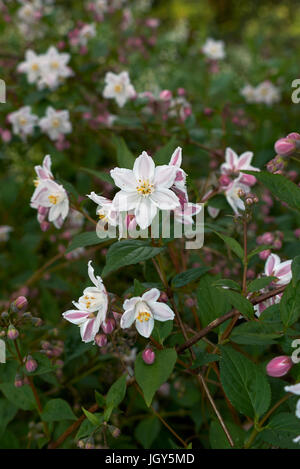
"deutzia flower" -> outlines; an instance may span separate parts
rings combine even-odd
[[[117,75],[111,72],[108,72],[105,77],[105,81],[106,85],[103,91],[103,97],[109,99],[115,99],[119,107],[123,107],[127,100],[135,96],[135,90],[131,83],[129,77],[128,72],[124,71]]]
[[[176,175],[176,170],[174,166],[164,165],[155,167],[153,159],[144,151],[135,161],[132,171],[125,168],[114,168],[110,173],[116,185],[121,189],[115,196],[113,202],[116,211],[127,211],[134,210],[137,224],[143,229],[147,228],[151,223],[157,213],[158,209],[165,210],[173,210],[179,206],[179,200],[175,193],[170,190],[174,182]]]
[[[260,103],[264,103],[268,105],[272,105],[274,103],[278,102],[280,99],[280,94],[279,89],[270,82],[271,81],[266,80],[257,86],[255,90],[255,97],[256,102]]]
[[[12,125],[13,129],[13,133],[20,136],[24,141],[27,136],[32,134],[34,130],[34,127],[38,119],[37,115],[32,114],[30,106],[24,106],[18,110],[8,115],[8,120]]]
[[[5,225],[1,226],[0,227],[0,242],[4,242],[8,241],[10,233],[13,229],[12,227]]]
[[[230,147],[226,148],[225,159],[226,162],[221,165],[221,173],[226,175],[230,177],[231,176],[236,177],[240,176],[240,172],[244,170],[260,171],[259,169],[251,165],[251,162],[253,157],[253,153],[249,151],[242,153],[239,157]],[[252,175],[245,174],[241,174],[239,181],[244,184],[251,186],[256,183],[256,178]]]
[[[59,53],[57,49],[53,45],[48,49],[47,53],[42,56],[42,72],[38,84],[39,89],[44,89],[42,88],[48,87],[51,89],[55,89],[64,79],[72,75],[73,73],[72,71],[67,65],[70,59],[70,54],[66,53]]]
[[[125,311],[121,318],[120,324],[122,329],[129,328],[135,321],[135,325],[139,334],[146,338],[150,337],[151,334],[154,327],[154,320],[163,321],[173,320],[175,315],[169,306],[164,303],[158,301],[160,294],[159,289],[153,288],[146,292],[140,297],[135,297],[125,300],[123,307]]]
[[[27,75],[27,79],[30,84],[37,82],[40,77],[42,64],[41,56],[36,54],[35,52],[29,49],[25,53],[25,61],[19,64],[17,68],[17,71],[21,73],[26,73]]]
[[[247,84],[241,89],[240,94],[245,98],[246,102],[251,103],[257,102],[256,101],[256,88],[251,85]]]
[[[108,4],[107,0],[95,0],[93,4],[92,3],[93,10],[94,10],[96,14],[102,16],[106,11],[107,13],[108,8]]]
[[[275,254],[270,254],[266,262],[265,267],[265,276],[272,276],[276,277],[275,282],[277,286],[286,285],[290,282],[292,277],[292,273],[291,268],[292,260],[281,262],[280,257]]]
[[[31,199],[31,206],[38,209],[43,208],[47,210],[47,213],[49,222],[53,222],[57,228],[61,228],[63,222],[67,216],[69,211],[69,202],[67,194],[63,186],[59,184],[52,180],[49,179],[42,182],[38,187],[34,194],[34,198]]]
[[[300,383],[297,383],[297,384],[289,386],[285,386],[284,389],[287,392],[293,393],[294,394],[300,396]],[[296,410],[296,417],[300,418],[300,398],[297,403]],[[299,437],[297,437],[297,441],[295,442],[298,442]]]
[[[93,192],[91,194],[87,195],[90,199],[98,205],[96,212],[96,213],[99,217],[100,221],[104,224],[108,223],[113,226],[117,226],[118,222],[118,218],[119,214],[115,209],[112,201],[102,196],[99,196]]]
[[[94,286],[86,288],[83,292],[83,295],[79,298],[78,302],[72,302],[77,309],[67,311],[63,313],[63,317],[70,322],[79,326],[82,341],[87,343],[93,341],[101,325],[105,323],[106,316],[108,308],[108,295],[102,280],[100,276],[95,276],[93,268],[91,264],[92,261],[88,261],[88,274],[90,279]]]
[[[95,25],[93,24],[86,24],[80,29],[79,34],[79,44],[82,46],[86,46],[89,40],[90,39],[96,36],[96,32]]]
[[[48,135],[51,140],[58,140],[62,135],[70,133],[72,130],[72,126],[69,119],[69,111],[67,110],[57,111],[50,106],[46,111],[46,116],[39,120],[39,125],[42,131]]]
[[[227,201],[232,208],[235,214],[239,216],[239,210],[245,211],[245,206],[243,201],[240,197],[240,193],[242,190],[245,194],[249,193],[250,189],[249,186],[244,184],[240,182],[240,177],[231,182],[225,190],[225,194]]]
[[[202,48],[202,52],[210,59],[215,60],[224,59],[225,57],[224,42],[222,41],[218,41],[211,38],[208,38]]]

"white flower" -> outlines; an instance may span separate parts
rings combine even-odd
[[[103,15],[108,9],[108,4],[107,0],[97,0],[92,4],[97,15]]]
[[[90,199],[98,205],[96,212],[96,213],[103,224],[109,223],[109,224],[113,226],[117,226],[119,217],[119,214],[115,209],[112,201],[102,196],[98,196],[95,192],[91,192],[91,194],[87,195]]]
[[[123,107],[127,100],[135,96],[135,92],[134,88],[130,82],[130,78],[129,77],[128,72],[124,71],[117,75],[111,72],[108,72],[105,77],[105,81],[106,85],[103,91],[103,97],[109,99],[115,99],[119,107]]]
[[[85,24],[81,29],[79,33],[79,44],[82,46],[86,46],[88,42],[88,40],[96,36],[96,32],[95,25],[93,24]]]
[[[1,226],[0,227],[0,242],[5,242],[9,239],[9,235],[12,230],[13,232],[13,228],[9,226],[5,225]]]
[[[42,61],[41,56],[36,54],[35,52],[29,49],[25,53],[25,61],[19,64],[17,68],[17,71],[22,73],[26,73],[27,75],[27,79],[30,84],[37,82],[40,77],[41,73]]]
[[[44,89],[42,88],[48,87],[51,89],[55,89],[64,79],[72,75],[72,71],[67,65],[70,59],[70,54],[66,53],[59,53],[55,47],[51,46],[46,53],[41,58],[42,67],[41,68],[41,75],[38,84],[39,89]]]
[[[135,161],[133,170],[122,168],[114,168],[110,173],[116,185],[121,189],[115,196],[113,202],[116,211],[127,211],[134,210],[137,224],[143,229],[147,228],[151,223],[157,213],[158,209],[165,210],[174,210],[179,204],[179,199],[170,189],[174,182],[176,175],[176,168],[173,166],[165,165],[156,167],[151,157],[144,151]]]
[[[64,312],[63,317],[70,322],[80,326],[80,330],[82,341],[87,343],[93,341],[102,323],[105,323],[106,315],[108,308],[108,295],[102,280],[100,276],[95,277],[93,268],[91,264],[92,261],[88,261],[88,274],[94,286],[86,288],[83,292],[83,295],[79,298],[78,302],[72,302],[77,309]]]
[[[250,189],[249,186],[244,184],[240,182],[240,177],[230,183],[228,187],[226,188],[225,193],[226,198],[228,203],[229,203],[236,215],[239,215],[239,210],[245,211],[245,206],[243,201],[240,197],[239,193],[242,191],[246,194],[249,193]]]
[[[32,114],[30,106],[24,106],[18,110],[8,115],[8,121],[12,124],[13,128],[13,133],[20,136],[23,139],[25,139],[27,135],[31,135],[34,131],[34,127],[38,119],[37,115]]]
[[[69,111],[67,110],[57,111],[50,106],[46,111],[46,116],[39,120],[39,125],[42,131],[48,135],[51,140],[57,140],[64,134],[69,134],[72,130],[72,126],[69,119]]]
[[[218,41],[211,38],[208,38],[202,48],[203,53],[210,59],[217,60],[226,58],[225,57],[224,42],[222,41]]]
[[[272,276],[276,277],[275,283],[279,286],[288,284],[292,278],[292,273],[291,268],[292,260],[284,261],[286,262],[281,262],[280,257],[275,254],[270,254],[266,261],[265,268],[265,276]]]
[[[294,394],[300,396],[300,383],[297,383],[297,384],[289,386],[285,386],[284,388],[286,392],[289,392]],[[296,417],[300,418],[300,399],[299,399],[296,406]]]
[[[67,194],[63,186],[50,179],[45,179],[40,182],[32,197],[31,202],[31,207],[38,209],[43,208],[47,210],[47,213],[49,222],[53,222],[56,227],[59,228],[62,226],[63,222],[67,216],[69,211],[69,202]]]
[[[0,363],[6,363],[6,344],[4,340],[0,339]]]
[[[159,289],[153,288],[139,297],[134,297],[124,302],[123,307],[125,311],[121,318],[120,324],[122,329],[129,328],[135,321],[135,325],[140,335],[147,338],[150,336],[154,327],[154,320],[163,321],[173,320],[175,315],[169,306],[164,303],[157,301],[160,295]]]
[[[245,98],[246,102],[251,103],[257,102],[256,101],[256,88],[249,84],[247,84],[241,89],[240,94]]]
[[[260,171],[259,169],[251,165],[251,162],[253,158],[253,153],[248,151],[243,153],[239,156],[237,155],[235,151],[228,147],[225,154],[225,162],[221,166],[221,173],[230,176],[240,176],[239,181],[244,184],[251,186],[256,183],[256,179],[253,175],[243,174],[240,175],[240,172],[244,170]]]
[[[280,99],[280,90],[269,81],[267,80],[258,85],[255,90],[255,98],[256,102],[260,103],[264,103],[268,105],[272,105],[274,103],[278,102]]]

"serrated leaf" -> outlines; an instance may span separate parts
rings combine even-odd
[[[161,427],[160,421],[154,416],[152,416],[142,420],[135,429],[134,433],[135,437],[143,447],[145,449],[150,449],[151,445],[158,435]]]
[[[260,345],[275,344],[276,340],[280,338],[282,334],[279,332],[275,332],[273,328],[268,324],[264,324],[263,322],[253,321],[249,321],[251,322],[244,323],[234,328],[229,338],[234,342],[238,344]]]
[[[215,234],[222,239],[233,252],[243,261],[244,259],[244,253],[243,249],[239,243],[239,242],[234,239],[234,238],[226,236],[226,235],[219,233],[215,231]]]
[[[248,299],[244,297],[239,293],[235,291],[225,289],[224,288],[223,293],[225,295],[232,306],[233,307],[242,314],[249,318],[253,318],[254,316],[254,309],[252,304]]]
[[[149,259],[154,257],[165,249],[162,247],[154,247],[149,244],[149,242],[141,240],[126,240],[122,241],[119,241],[113,244],[108,250],[106,257],[106,264],[102,272],[103,277],[107,275],[111,272],[125,266],[135,264]]]
[[[259,278],[252,281],[247,285],[247,290],[250,292],[256,292],[262,289],[270,284],[276,277],[261,277],[263,278]]]
[[[173,327],[173,321],[171,320],[163,322],[155,321],[155,325],[152,334],[152,336],[155,340],[161,344],[163,344],[164,340],[171,334]]]
[[[281,319],[283,323],[286,327],[290,326],[298,320],[300,316],[300,281],[294,286],[292,281],[286,288],[280,302],[280,311]]]
[[[220,362],[220,366],[221,382],[226,395],[232,404],[238,411],[247,416],[253,418],[257,418],[264,414],[268,409],[271,401],[271,393],[270,386],[265,375],[260,370],[256,365],[242,354],[227,346],[221,348],[222,354],[222,358]]]
[[[27,385],[17,388],[11,383],[0,383],[0,389],[8,400],[10,402],[17,407],[23,410],[32,410],[36,408],[36,402],[31,388]]]
[[[76,417],[71,409],[70,405],[66,401],[62,399],[58,398],[59,399],[53,399],[49,400],[45,406],[41,415],[43,421],[47,422],[51,422],[65,420],[76,420]]]
[[[176,351],[173,349],[165,349],[155,351],[155,361],[151,366],[144,363],[141,351],[138,355],[135,362],[135,376],[136,380],[143,392],[145,401],[148,407],[150,406],[154,395],[161,385],[167,381],[175,365],[177,357]]]
[[[105,241],[107,241],[107,239],[98,237],[96,231],[92,231],[90,232],[86,232],[75,235],[71,242],[66,251],[66,253],[68,253],[78,248],[96,245]]]
[[[183,272],[176,275],[172,280],[172,287],[176,288],[180,288],[188,284],[197,280],[209,270],[209,268],[205,267],[199,267],[197,268],[189,269]]]
[[[111,411],[119,405],[123,400],[125,396],[126,392],[126,382],[127,376],[128,375],[124,374],[122,376],[118,378],[118,379],[110,388],[107,394],[106,399],[106,403],[107,407],[110,411],[109,412],[109,417],[111,412]],[[107,417],[107,415],[104,416]]]

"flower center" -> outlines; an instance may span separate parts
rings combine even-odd
[[[54,205],[56,205],[59,199],[59,196],[55,195],[49,195],[48,198],[51,204],[52,203]]]
[[[39,65],[37,63],[33,63],[31,67],[33,71],[35,71],[39,70]]]
[[[19,120],[20,125],[24,126],[27,122],[27,119],[23,117],[20,117]]]
[[[136,320],[137,320],[142,323],[143,322],[147,322],[151,318],[151,314],[150,313],[145,311],[140,311],[142,312],[139,312],[136,318]]]
[[[122,92],[123,88],[123,85],[121,84],[116,84],[114,87],[115,92],[118,93]]]
[[[37,177],[36,180],[35,178],[33,182],[35,187],[38,187],[39,183],[39,179]]]
[[[59,65],[58,61],[52,61],[51,63],[51,67],[55,69],[58,69],[59,67]]]
[[[52,127],[57,128],[60,126],[60,122],[59,119],[55,118],[52,120]]]
[[[154,185],[150,183],[148,179],[142,180],[143,179],[139,179],[138,184],[136,188],[139,194],[143,196],[149,196],[154,190]]]
[[[85,294],[84,299],[86,306],[86,307],[88,310],[91,306],[93,302],[96,298],[94,296],[86,295]],[[93,315],[92,316],[93,318]]]

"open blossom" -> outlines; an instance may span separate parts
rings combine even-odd
[[[237,155],[235,151],[228,147],[225,154],[225,162],[221,166],[221,173],[229,177],[236,177],[240,176],[239,181],[243,184],[251,186],[255,184],[256,178],[252,175],[244,174],[240,174],[243,170],[260,171],[259,169],[251,165],[251,162],[253,157],[253,153],[248,151],[243,153],[239,156]]]
[[[32,196],[30,206],[38,210],[38,220],[41,225],[46,221],[47,217],[50,223],[52,221],[57,228],[61,228],[63,222],[67,216],[69,211],[69,202],[67,194],[63,187],[55,182],[51,170],[51,160],[50,155],[46,155],[41,166],[36,166],[35,169],[37,176],[35,183],[36,188]]]
[[[168,305],[158,301],[161,292],[156,288],[152,288],[140,297],[135,297],[125,300],[123,307],[125,311],[121,318],[121,322],[120,324],[122,329],[129,328],[135,321],[135,325],[140,335],[147,338],[151,335],[154,325],[154,320],[163,321],[174,320],[174,313]]]
[[[31,106],[25,106],[14,112],[8,115],[8,120],[12,125],[14,134],[19,135],[22,139],[26,139],[27,136],[33,134],[35,124],[37,123],[38,117],[31,112]]]
[[[102,196],[95,194],[95,192],[91,192],[91,194],[87,195],[90,199],[98,205],[97,210],[96,208],[96,213],[99,217],[100,221],[104,224],[108,223],[113,226],[117,226],[119,218],[119,213],[115,209],[112,201]]]
[[[171,99],[168,105],[169,106],[168,111],[168,116],[171,117],[179,117],[181,121],[185,122],[184,121],[192,114],[192,111],[191,104],[183,97],[180,96],[173,99]]]
[[[298,384],[287,386],[284,387],[284,388],[286,392],[289,392],[294,394],[300,396],[300,383],[296,383]],[[300,399],[299,399],[296,406],[296,417],[300,418]],[[300,438],[299,436],[298,439]]]
[[[39,120],[39,125],[42,131],[48,135],[51,140],[58,140],[62,135],[70,133],[72,130],[72,126],[70,121],[69,112],[68,110],[57,111],[50,106],[46,109],[46,116]]]
[[[292,273],[291,268],[292,260],[281,262],[280,257],[276,254],[271,254],[268,258],[265,265],[265,276],[272,276],[276,277],[275,282],[277,286],[286,285],[290,282],[292,277]]]
[[[86,46],[89,40],[94,37],[96,36],[96,32],[95,25],[93,24],[86,24],[79,30],[78,41],[79,45],[84,46]]]
[[[245,209],[245,205],[243,201],[240,196],[241,191],[245,193],[245,194],[249,193],[250,189],[248,185],[241,183],[240,178],[240,177],[233,181],[227,186],[225,190],[225,194],[227,201],[232,208],[235,214],[239,216],[239,210],[244,211]]]
[[[115,196],[113,202],[114,206],[117,211],[127,211],[134,210],[137,224],[143,229],[147,228],[151,223],[157,213],[158,209],[165,210],[173,210],[179,206],[179,200],[175,193],[170,190],[175,180],[176,174],[175,166],[165,165],[155,167],[153,159],[144,151],[136,160],[132,170],[124,168],[114,168],[110,173],[116,185],[121,189]]]
[[[257,102],[256,101],[256,92],[255,94],[256,89],[252,85],[248,84],[241,89],[240,94],[245,98],[246,102],[251,103]]]
[[[211,38],[208,38],[202,48],[202,52],[210,59],[215,60],[224,59],[226,54],[225,55],[224,42],[222,41],[218,41]]]
[[[105,324],[106,316],[108,308],[108,295],[106,289],[100,276],[95,276],[93,267],[91,266],[92,261],[88,261],[88,274],[90,279],[94,286],[92,287],[85,288],[82,295],[77,302],[72,302],[77,309],[67,311],[63,313],[63,317],[70,322],[79,326],[82,341],[87,343],[93,341],[102,324]]]
[[[25,61],[19,64],[17,68],[19,72],[27,74],[28,83],[37,83],[38,88],[41,89],[48,88],[52,90],[58,87],[65,79],[73,74],[72,70],[67,65],[70,59],[70,54],[66,53],[59,53],[57,49],[52,45],[45,54],[36,55],[33,51],[29,50],[25,52]]]
[[[106,85],[103,91],[103,97],[109,99],[115,99],[119,107],[123,107],[129,98],[133,98],[136,94],[133,86],[130,82],[129,73],[125,71],[119,74],[111,73],[113,72],[108,72],[105,77],[105,81]]]
[[[268,105],[272,105],[274,103],[279,102],[280,98],[280,92],[278,88],[269,81],[267,80],[254,87],[249,84],[245,85],[239,93],[245,98],[246,102],[251,103],[263,103]]]
[[[12,227],[5,225],[1,226],[0,227],[0,242],[4,242],[8,241],[10,233],[13,229]]]

